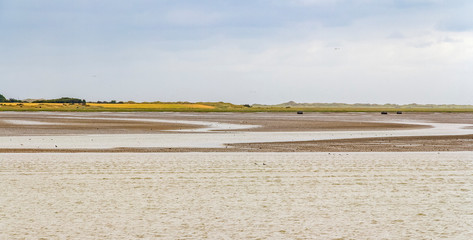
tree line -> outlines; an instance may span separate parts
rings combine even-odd
[[[37,100],[32,102],[35,103],[62,103],[79,104],[86,104],[86,100],[84,99],[73,98],[65,97],[61,97],[63,98],[56,99],[42,100]]]
[[[85,105],[86,104],[86,100],[84,99],[73,98],[67,97],[63,97],[61,98],[56,99],[40,100],[36,100],[32,102],[35,103],[64,103],[77,104],[81,104]],[[0,94],[0,102],[26,102],[21,100],[20,100],[12,98],[7,99],[4,95]]]
[[[22,102],[22,101],[17,99],[11,98],[8,99],[1,94],[0,95],[0,102]]]

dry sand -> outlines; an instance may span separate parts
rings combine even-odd
[[[177,153],[131,154],[0,154],[0,239],[466,239],[473,239],[473,164],[473,152],[449,153],[292,153]]]

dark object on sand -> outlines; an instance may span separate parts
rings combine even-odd
[[[388,114],[388,113],[384,111],[380,113],[383,114],[385,114],[383,115]]]
[[[397,114],[403,114],[403,112],[401,111],[397,111]]]
[[[303,114],[303,111],[297,111],[297,114]]]

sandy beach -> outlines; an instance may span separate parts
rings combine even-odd
[[[473,114],[421,114],[383,115],[371,113],[309,113],[302,115],[283,113],[19,113],[1,112],[0,118],[0,239],[472,239],[473,161]]]
[[[442,153],[244,153],[168,153],[16,154],[0,154],[0,188],[2,199],[0,203],[0,239],[469,239],[473,238],[472,223],[472,190],[473,153],[469,152],[446,152]]]

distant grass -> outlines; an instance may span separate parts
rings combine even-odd
[[[392,112],[400,111],[405,112],[473,112],[473,107],[451,107],[453,106],[435,107],[430,106],[426,107],[421,105],[417,106],[410,106],[400,107],[386,106],[366,107],[344,105],[342,106],[321,106],[317,107],[311,106],[284,107],[280,106],[266,106],[262,105],[251,107],[246,107],[242,105],[220,102],[210,102],[188,103],[187,102],[169,103],[155,102],[157,103],[118,103],[114,104],[102,103],[89,103],[85,105],[80,104],[56,103],[0,103],[0,111],[58,111],[81,112],[161,112],[165,111],[172,112],[294,112],[298,111],[311,112],[379,112],[383,111]]]
[[[321,108],[309,107],[305,108],[301,107],[295,108],[268,107],[267,107],[255,107],[251,108],[242,110],[237,110],[243,112],[295,112],[299,111],[308,112],[380,112],[385,111],[391,113],[396,113],[397,111],[406,112],[473,112],[473,108],[366,108],[346,107],[340,108],[336,107],[328,108]]]
[[[173,103],[133,103],[115,104],[89,103],[85,105],[79,104],[57,103],[0,103],[0,111],[188,111],[211,110],[216,108],[210,105],[187,103],[183,104]]]

